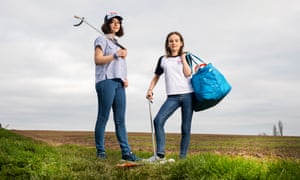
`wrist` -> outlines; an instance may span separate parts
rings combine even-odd
[[[118,59],[118,57],[117,53],[114,53],[113,56],[114,59]]]

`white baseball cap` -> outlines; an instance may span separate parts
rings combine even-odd
[[[116,18],[120,20],[121,22],[123,20],[122,16],[120,16],[117,12],[113,11],[114,12],[111,12],[105,15],[104,20],[105,23],[112,19],[112,18]]]

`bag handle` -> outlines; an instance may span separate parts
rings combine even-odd
[[[201,64],[207,64],[205,61],[193,54],[189,52],[186,52],[186,58],[192,72],[193,74],[193,66],[192,68],[193,61],[196,65]]]
[[[203,64],[208,64],[206,62],[199,57],[193,54],[194,53],[187,52],[187,57],[189,57],[195,64],[199,64],[199,62]],[[197,60],[194,59],[195,57],[196,59]]]

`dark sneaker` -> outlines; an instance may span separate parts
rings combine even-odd
[[[128,154],[126,154],[122,155],[122,161],[133,161],[133,162],[141,160],[141,159],[137,157],[131,152]]]
[[[98,153],[97,156],[98,159],[105,160],[107,158],[106,153]]]

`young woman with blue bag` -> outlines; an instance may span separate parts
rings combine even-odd
[[[154,76],[151,81],[147,93],[146,98],[152,101],[153,97],[153,90],[156,85],[162,74],[164,74],[165,84],[167,97],[154,119],[154,123],[156,144],[156,154],[148,159],[149,162],[161,161],[165,161],[165,131],[164,127],[166,122],[171,115],[179,108],[181,108],[181,120],[182,118],[181,128],[180,158],[185,158],[187,154],[190,141],[191,127],[193,112],[193,90],[191,82],[191,77],[192,73],[190,67],[187,62],[185,56],[187,55],[183,52],[184,44],[184,40],[182,36],[179,32],[170,32],[167,36],[165,43],[165,50],[166,54],[159,58],[155,71]]]

